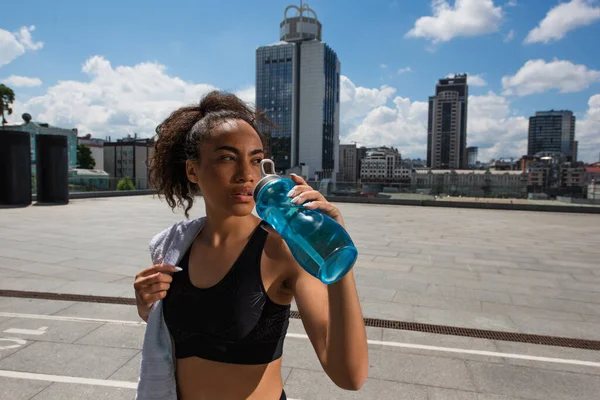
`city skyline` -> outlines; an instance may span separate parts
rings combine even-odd
[[[600,5],[588,1],[576,0],[544,5],[540,2],[484,0],[421,2],[383,2],[349,7],[317,0],[308,3],[318,12],[326,41],[336,52],[344,68],[341,78],[340,141],[372,147],[384,145],[398,147],[404,157],[426,158],[427,100],[436,81],[453,73],[469,74],[468,146],[477,146],[480,160],[505,157],[519,157],[527,153],[528,120],[537,110],[572,109],[577,119],[576,138],[579,142],[579,160],[597,162],[600,148],[600,55],[594,51],[594,37],[600,33]],[[275,41],[284,8],[295,1],[266,1],[260,9],[235,0],[226,5],[183,4],[170,10],[151,2],[120,4],[118,14],[111,5],[91,5],[88,11],[81,5],[49,5],[38,1],[24,13],[16,3],[8,4],[3,13],[9,16],[0,26],[0,81],[13,88],[17,96],[10,122],[19,122],[22,112],[29,112],[35,120],[66,128],[78,128],[82,135],[122,137],[135,132],[148,137],[160,120],[178,106],[199,100],[200,95],[216,87],[234,92],[247,101],[254,101],[255,48]],[[458,23],[467,15],[473,23],[465,28]],[[564,16],[565,24],[553,24],[556,14]],[[588,19],[577,19],[576,15],[589,15]],[[155,29],[159,19],[162,29]],[[112,22],[107,30],[106,19]]]

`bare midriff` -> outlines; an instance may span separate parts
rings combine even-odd
[[[268,364],[254,365],[243,365],[217,362],[194,357],[176,360],[178,399],[183,400],[212,400],[216,399],[229,400],[279,400],[282,392],[283,383],[281,375],[281,358]]]

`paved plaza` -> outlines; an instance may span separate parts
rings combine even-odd
[[[360,254],[355,271],[365,317],[600,341],[600,215],[348,204],[339,204]],[[323,373],[298,319],[292,321],[284,352],[284,380],[290,399],[494,399],[597,399],[600,392],[600,351],[596,351],[368,327],[370,343],[370,378],[362,391],[354,393],[337,390]],[[69,205],[0,209],[0,289],[124,297],[133,298],[133,275],[149,265],[148,242],[155,233],[184,217],[181,212],[173,213],[164,202],[150,196],[73,200]],[[144,327],[132,306],[0,297],[0,399],[133,399]],[[191,217],[202,216],[203,206],[200,198]]]

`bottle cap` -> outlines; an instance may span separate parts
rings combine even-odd
[[[258,194],[263,187],[269,183],[280,178],[275,172],[275,165],[273,161],[269,159],[264,159],[261,161],[260,168],[262,177],[255,187],[253,194],[254,200],[256,201]],[[265,164],[270,164],[271,169],[272,173],[267,173],[265,170]]]

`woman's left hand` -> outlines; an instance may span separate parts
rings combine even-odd
[[[341,213],[337,207],[327,201],[323,195],[318,191],[315,190],[305,182],[306,181],[301,177],[292,173],[291,178],[296,185],[287,195],[292,198],[292,202],[296,204],[301,205],[308,209],[318,209],[339,223],[344,227],[344,222]]]

